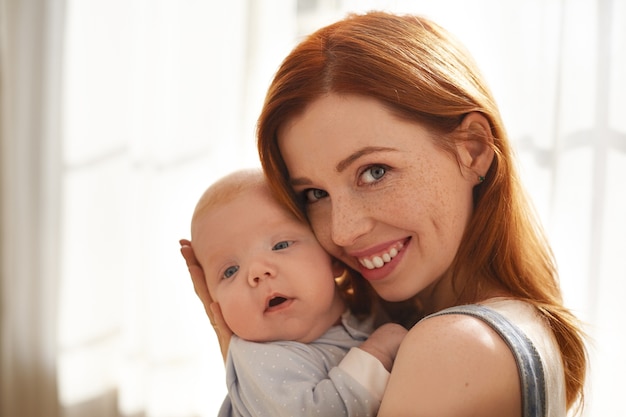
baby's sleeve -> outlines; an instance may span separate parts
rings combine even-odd
[[[338,369],[344,372],[362,385],[366,389],[370,392],[371,395],[380,405],[390,374],[379,360],[372,355],[356,347],[350,350],[339,364]]]

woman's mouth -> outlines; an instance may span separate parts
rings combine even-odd
[[[385,250],[379,253],[365,257],[357,257],[359,263],[366,269],[371,270],[382,268],[385,264],[390,263],[392,259],[396,257],[400,251],[404,248],[404,242],[398,242],[393,245]]]

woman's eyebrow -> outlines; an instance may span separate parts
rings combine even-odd
[[[291,178],[289,181],[291,187],[304,186],[310,185],[313,183],[308,178],[302,177],[300,178]]]
[[[383,147],[367,146],[353,153],[339,162],[335,168],[338,173],[342,172],[355,161],[364,156],[370,154],[380,152],[388,152],[397,151],[397,149],[388,147]]]
[[[367,146],[351,154],[337,163],[335,170],[339,173],[343,172],[347,168],[353,163],[357,160],[362,157],[373,153],[384,152],[392,152],[399,151],[395,148],[385,147]],[[292,187],[311,185],[312,181],[304,176],[299,178],[294,178],[290,179],[290,183]]]

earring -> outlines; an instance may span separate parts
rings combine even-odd
[[[481,183],[484,182],[485,178],[484,176],[478,176],[478,180],[480,184]]]

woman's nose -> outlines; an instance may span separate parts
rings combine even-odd
[[[371,231],[372,227],[372,221],[368,213],[367,206],[362,204],[351,196],[344,196],[334,200],[332,205],[331,222],[331,238],[334,243],[341,247],[349,247],[354,244],[362,236]]]

